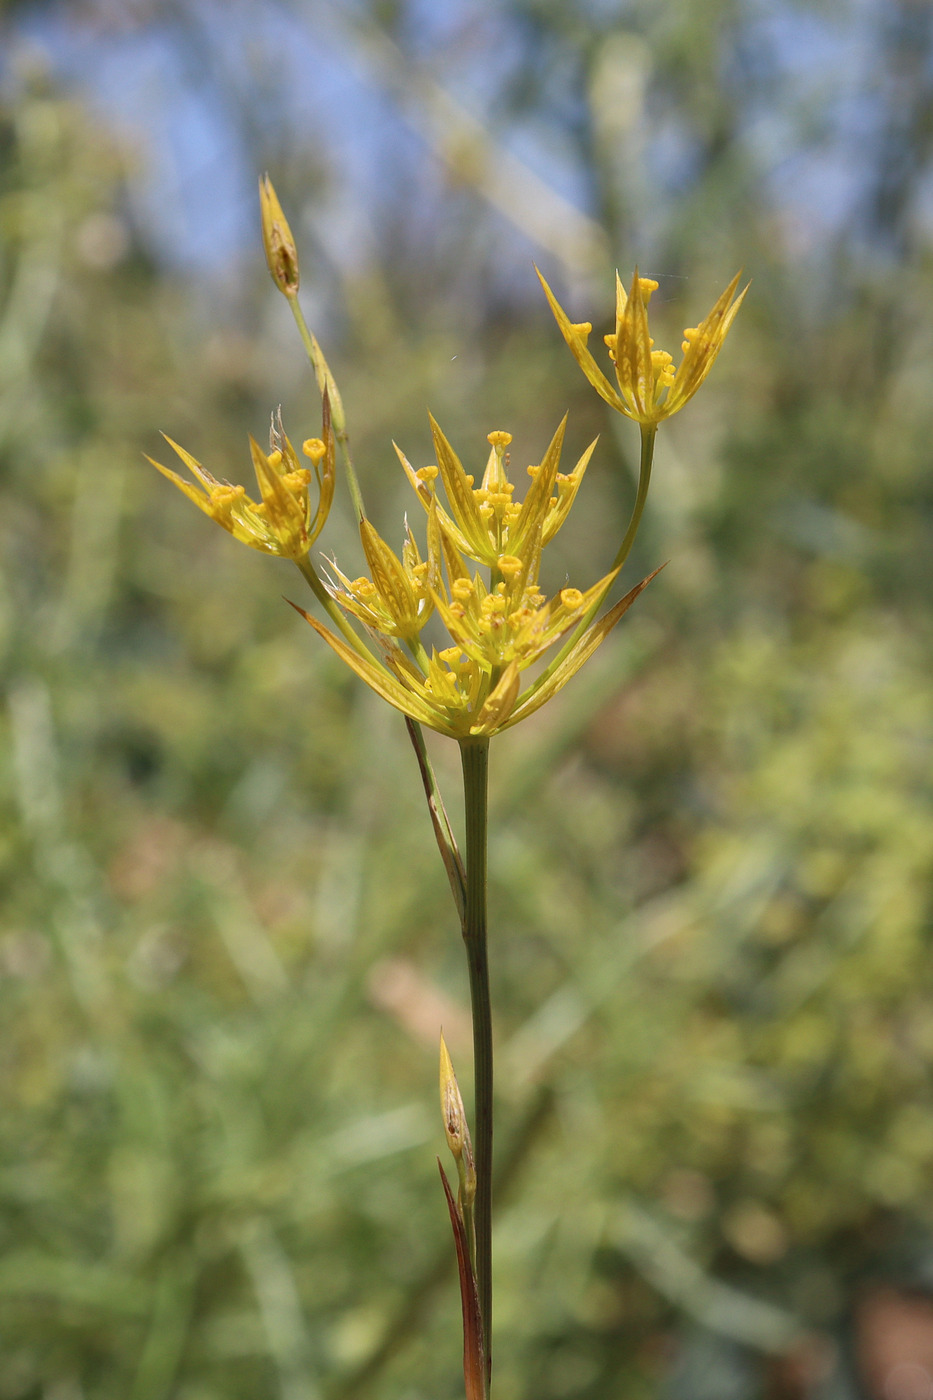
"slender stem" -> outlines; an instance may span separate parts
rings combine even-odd
[[[356,651],[371,661],[376,659],[350,624],[329,592],[306,555],[305,556],[295,561],[299,570],[308,583],[316,597],[330,618]]]
[[[433,828],[438,846],[448,877],[462,927],[465,919],[466,891],[466,877],[461,857],[426,746],[421,725],[407,716],[405,721],[417,759]]]
[[[360,488],[351,457],[342,401],[338,388],[319,344],[307,325],[296,294],[287,298],[308,358],[315,375],[319,390],[323,396],[326,387],[329,396],[335,437],[340,449],[351,497],[358,519],[363,519],[365,515]]]
[[[629,525],[612,567],[619,568],[626,560],[634,542],[641,520],[647,498],[650,481],[655,439],[657,432],[657,424],[641,424],[641,444],[638,485],[635,503]]]
[[[469,973],[473,1030],[474,1062],[474,1143],[477,1183],[474,1211],[477,1285],[487,1362],[487,1380],[491,1367],[492,1272],[491,1267],[491,1199],[493,1127],[493,1046],[487,950],[487,891],[488,737],[461,740],[466,826],[466,900],[463,927]]]

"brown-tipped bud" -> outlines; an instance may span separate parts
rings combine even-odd
[[[290,298],[296,296],[299,289],[299,267],[297,250],[293,236],[268,175],[263,175],[259,183],[263,242],[268,266],[274,281],[284,295]]]
[[[450,1150],[458,1168],[463,1203],[467,1206],[472,1206],[476,1191],[476,1176],[473,1150],[465,1110],[456,1077],[442,1032],[440,1038],[440,1097],[445,1133]]]

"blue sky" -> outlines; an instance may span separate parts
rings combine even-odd
[[[51,67],[111,121],[143,158],[129,190],[134,220],[160,260],[182,269],[233,263],[254,251],[256,238],[255,147],[243,140],[246,127],[272,156],[305,147],[340,177],[330,181],[322,234],[333,256],[351,263],[365,257],[377,235],[378,213],[407,148],[417,164],[419,142],[351,37],[354,4],[332,1],[300,9],[280,0],[189,0],[184,12],[195,28],[175,22],[168,7],[99,0],[98,14],[111,15],[109,24],[81,22],[82,5],[56,3],[25,9],[14,22],[16,43],[44,53]],[[751,93],[743,141],[765,174],[775,200],[797,230],[803,252],[843,230],[859,197],[859,153],[872,138],[885,94],[874,80],[872,44],[879,0],[848,0],[834,6],[808,6],[784,0],[747,0],[749,43],[758,47],[769,76],[759,101]],[[522,26],[512,6],[469,0],[416,0],[408,7],[408,38],[414,56],[427,62],[457,99],[480,118],[522,59]],[[559,122],[515,121],[499,138],[569,202],[585,210],[589,192],[559,134]],[[689,160],[689,145],[670,125],[654,134],[656,167],[676,179],[677,161]],[[555,105],[572,103],[575,95],[566,89],[554,92]],[[593,0],[594,23],[609,9]]]

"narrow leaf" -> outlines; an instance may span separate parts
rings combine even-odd
[[[446,1199],[455,1241],[461,1294],[464,1346],[463,1357],[466,1400],[486,1400],[486,1371],[483,1340],[483,1328],[475,1278],[470,1260],[466,1230],[458,1211],[439,1158],[438,1166]]]

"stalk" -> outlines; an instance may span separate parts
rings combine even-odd
[[[460,743],[464,786],[466,830],[465,856],[466,868],[466,892],[463,928],[469,974],[473,1031],[474,1071],[474,1143],[477,1185],[474,1212],[477,1287],[482,1324],[488,1379],[491,1369],[492,1272],[491,1267],[491,1203],[493,1120],[493,1046],[487,950],[488,737],[463,739]]]
[[[329,592],[309,560],[306,556],[295,561],[300,572],[308,583],[317,599],[335,625],[357,652],[370,660],[374,660],[373,655],[348,621]]]
[[[322,395],[326,387],[330,399],[334,433],[342,458],[351,497],[358,521],[366,517],[362,497],[350,451],[342,400],[331,372],[319,344],[307,324],[300,306],[296,292],[287,298],[308,358]]]

